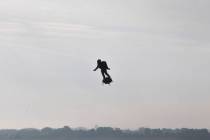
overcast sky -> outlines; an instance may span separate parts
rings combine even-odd
[[[177,128],[183,127],[198,128],[210,128],[210,38],[210,0],[204,0],[80,0],[0,0],[0,108],[1,112],[0,119],[1,128],[12,128],[35,127],[39,128],[47,126],[54,127],[60,127],[67,125],[74,127],[94,127],[94,125],[127,128],[150,127],[154,128],[158,127]],[[100,84],[102,79],[99,71],[93,73],[98,58],[105,59],[111,69],[109,72],[115,82],[109,86]]]

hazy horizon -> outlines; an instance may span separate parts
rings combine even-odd
[[[94,127],[95,125],[128,128],[148,127],[155,128],[210,128],[210,101],[210,45],[210,18],[209,14],[210,0],[174,0],[170,1],[164,0],[67,0],[0,0],[0,85],[0,108],[3,112],[0,116],[0,123],[2,128],[26,128],[30,127],[41,128],[46,126],[59,127],[66,125],[73,127]],[[100,71],[93,72],[98,58],[106,61],[111,69],[109,72],[114,81],[110,86],[102,85]]]

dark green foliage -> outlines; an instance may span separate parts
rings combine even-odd
[[[55,129],[55,128],[46,127],[40,130],[41,129],[32,129],[34,128],[22,129],[18,130],[12,129],[4,130],[0,130],[0,140],[210,140],[210,134],[207,129],[190,129],[186,128],[178,129],[156,129],[144,128],[140,128],[137,130],[123,130],[119,128],[105,127],[99,127],[92,129],[78,128],[80,129],[73,129],[67,126],[62,127],[64,128],[59,128]]]

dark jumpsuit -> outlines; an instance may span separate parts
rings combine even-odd
[[[104,80],[107,75],[109,79],[110,78],[111,78],[107,71],[108,69],[109,71],[109,69],[106,62],[105,61],[101,61],[100,64],[99,62],[96,68],[96,69],[99,68],[101,69],[101,73],[103,77]],[[105,75],[106,75],[106,76],[105,77]]]

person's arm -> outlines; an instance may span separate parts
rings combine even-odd
[[[97,67],[92,71],[96,71],[98,68],[98,64]]]
[[[110,69],[105,61],[105,63],[106,67],[109,71]]]

